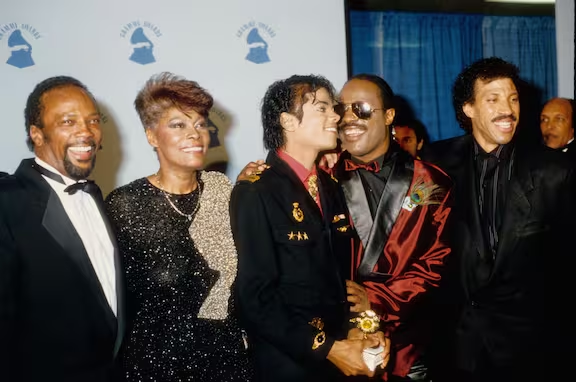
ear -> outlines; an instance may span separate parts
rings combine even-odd
[[[146,128],[145,132],[146,134],[147,139],[149,143],[152,147],[157,148],[158,146],[157,139],[155,131],[151,128]]]
[[[470,103],[467,103],[463,105],[462,108],[463,111],[466,116],[472,119],[475,116],[474,109]]]
[[[395,115],[395,110],[394,108],[390,108],[386,110],[385,115],[385,124],[386,126],[390,126],[393,123]]]
[[[420,151],[422,149],[424,141],[422,138],[418,143],[417,146],[417,151]]]
[[[289,113],[285,112],[282,112],[280,116],[280,123],[283,129],[287,131],[294,132],[297,126],[296,120],[296,117]]]
[[[45,140],[44,135],[42,129],[38,127],[35,125],[31,125],[29,134],[31,139],[34,144],[35,148],[36,147],[42,146]]]

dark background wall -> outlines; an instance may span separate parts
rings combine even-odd
[[[554,4],[520,4],[514,3],[510,4],[485,2],[484,0],[347,0],[349,10],[357,10],[388,11],[393,10],[400,11],[423,12],[474,13],[490,15],[537,16],[554,16]]]

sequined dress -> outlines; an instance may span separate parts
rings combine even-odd
[[[233,314],[233,301],[230,293],[236,272],[236,256],[229,226],[228,203],[231,184],[223,174],[207,172],[200,175],[203,186],[188,195],[167,195],[179,211],[189,214],[196,210],[192,222],[185,216],[180,215],[169,203],[163,191],[152,185],[145,177],[112,191],[106,200],[106,207],[117,233],[118,246],[123,257],[126,275],[127,301],[130,319],[123,361],[127,381],[249,381],[251,375],[241,331]],[[196,211],[199,195],[201,202]]]

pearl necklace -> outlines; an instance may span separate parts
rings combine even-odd
[[[200,205],[200,202],[199,197],[194,209],[191,214],[186,214],[178,209],[174,203],[170,199],[168,194],[164,189],[160,181],[160,178],[158,173],[155,174],[155,175],[160,189],[172,208],[180,215],[187,218],[189,220],[187,221],[192,221],[193,217],[198,210]],[[198,183],[197,187],[200,187],[200,184]]]

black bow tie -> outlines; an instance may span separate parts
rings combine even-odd
[[[75,183],[68,186],[63,190],[70,195],[75,194],[79,190],[81,190],[92,195],[97,195],[99,192],[99,188],[93,180],[80,180]],[[43,175],[55,181],[65,185],[65,183],[62,177],[35,163],[33,163],[33,168]]]
[[[99,187],[95,183],[93,180],[80,180],[75,183],[66,187],[64,191],[71,195],[75,194],[79,190],[80,190],[92,195],[97,195],[99,191]]]

